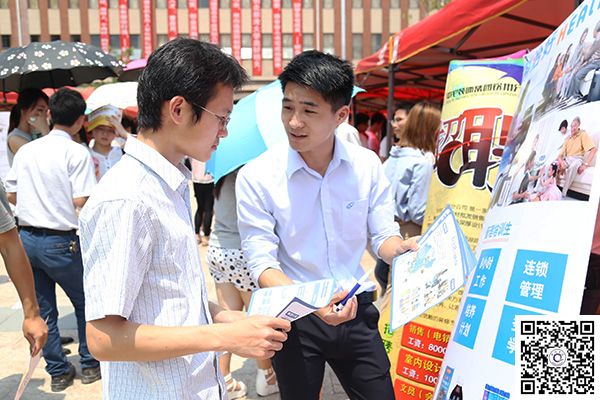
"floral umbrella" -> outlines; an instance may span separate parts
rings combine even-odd
[[[119,75],[122,70],[122,63],[112,56],[103,52],[97,47],[77,42],[54,41],[49,43],[35,42],[23,47],[11,48],[0,53],[0,90],[7,92],[13,91],[18,92],[26,88],[57,88],[65,86],[76,86],[96,80]]]

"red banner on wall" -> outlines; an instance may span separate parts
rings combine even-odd
[[[252,0],[252,73],[254,76],[258,76],[262,75],[262,28],[261,21],[262,17],[261,10],[262,12],[261,0]]]
[[[281,5],[281,0],[272,0],[272,23],[273,27],[272,34],[273,58],[273,73],[278,76],[282,71],[283,58],[282,55],[282,28]]]
[[[141,28],[142,44],[142,57],[147,59],[153,50],[153,45],[152,12],[153,12],[151,0],[142,0],[140,5],[142,18]]]
[[[231,30],[232,28],[231,38],[232,54],[241,64],[241,0],[231,0]]]
[[[129,50],[131,46],[130,43],[129,23],[128,6],[128,0],[119,0],[119,21],[120,37],[121,59],[125,62],[129,62]]]
[[[303,50],[302,24],[302,0],[293,0],[292,5],[293,31],[293,52],[294,56],[302,52]]]
[[[109,25],[108,6],[108,0],[98,0],[99,20],[100,46],[103,51],[108,53],[110,50]]]
[[[219,30],[219,0],[209,0],[209,38],[210,42],[216,45],[220,45]]]
[[[178,35],[178,30],[177,7],[177,0],[167,0],[167,4],[168,28],[167,26],[168,32],[168,40],[174,40]]]
[[[189,37],[193,39],[199,39],[198,24],[198,0],[188,0],[188,27]]]

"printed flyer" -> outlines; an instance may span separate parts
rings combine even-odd
[[[435,400],[456,398],[473,399],[497,399],[520,398],[515,379],[515,316],[536,314],[579,315],[600,191],[600,174],[595,171],[597,163],[596,151],[600,140],[600,82],[597,77],[600,66],[600,9],[595,1],[586,1],[540,45],[526,56],[522,93],[505,148],[488,212],[479,239],[476,251],[478,263],[468,282],[441,371],[441,381],[436,390]]]
[[[442,111],[442,124],[437,146],[436,165],[430,188],[424,225],[425,229],[437,218],[448,205],[452,207],[457,220],[471,247],[475,248],[491,196],[509,128],[517,106],[523,69],[521,53],[494,60],[451,61],[447,79],[445,99]],[[463,290],[461,290],[393,333],[390,328],[390,307],[383,308],[379,326],[392,365],[391,372],[397,399],[420,400],[432,398]]]

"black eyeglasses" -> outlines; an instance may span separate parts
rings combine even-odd
[[[223,116],[215,113],[202,106],[199,106],[202,110],[207,112],[215,117],[219,120],[220,124],[219,126],[221,130],[224,130],[230,121],[230,119],[231,119],[229,115]]]

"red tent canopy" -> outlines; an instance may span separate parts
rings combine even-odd
[[[577,0],[454,0],[436,13],[390,37],[389,41],[377,52],[359,62],[356,68],[357,80],[358,84],[369,92],[388,87],[390,66],[393,70],[395,93],[401,97],[403,87],[425,89],[430,99],[437,95],[442,99],[449,62],[455,59],[477,59],[497,57],[515,52],[524,48],[534,48],[549,36],[569,15],[576,7]],[[388,91],[384,89],[377,92],[387,95]]]

